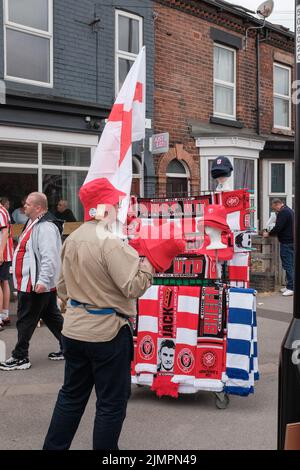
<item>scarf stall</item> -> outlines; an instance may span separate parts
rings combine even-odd
[[[251,231],[250,223],[251,217],[249,193],[246,189],[215,194],[208,193],[195,198],[159,199],[140,199],[131,214],[129,236],[129,241],[142,256],[150,256],[158,269],[154,276],[153,284],[138,301],[138,315],[135,325],[134,342],[135,352],[131,370],[133,384],[148,386],[160,397],[165,395],[177,398],[180,393],[214,392],[216,398],[216,406],[221,409],[226,408],[229,402],[229,395],[247,396],[254,393],[255,383],[259,378],[256,313],[256,291],[249,288],[250,275]],[[181,232],[186,245],[177,244],[176,254],[169,268],[159,251],[173,251],[170,243],[166,249],[163,242],[155,242],[155,250],[148,254],[146,243],[139,240],[139,232],[143,227],[154,228],[156,233],[164,233],[167,228]]]

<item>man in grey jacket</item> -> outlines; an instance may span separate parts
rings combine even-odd
[[[39,320],[42,319],[54,336],[61,342],[61,333],[63,322],[62,316],[57,306],[56,285],[60,270],[60,258],[62,223],[49,213],[47,198],[43,193],[33,192],[27,197],[25,205],[25,213],[29,219],[24,228],[15,251],[13,261],[13,274],[15,287],[18,292],[18,301],[17,320],[18,340],[11,357],[5,362],[0,364],[0,370],[23,370],[31,367],[28,354],[30,340]],[[61,351],[57,353],[50,353],[48,357],[53,360],[63,359],[63,355]]]

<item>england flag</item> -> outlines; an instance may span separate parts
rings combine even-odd
[[[115,188],[126,193],[127,197],[123,199],[118,216],[119,221],[125,224],[130,198],[130,193],[132,181],[132,142],[138,141],[145,138],[145,109],[146,87],[146,58],[145,47],[143,47],[140,52],[129,72],[117,97],[102,134],[93,158],[84,184],[98,178],[107,178]]]

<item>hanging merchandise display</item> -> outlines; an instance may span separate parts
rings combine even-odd
[[[224,191],[213,193],[207,193],[197,197],[156,199],[135,199],[129,212],[127,234],[129,242],[139,253],[141,257],[146,256],[156,270],[152,285],[138,301],[138,316],[133,326],[134,334],[134,356],[131,369],[132,383],[149,387],[159,397],[166,395],[176,398],[182,393],[196,393],[201,390],[215,393],[217,408],[226,408],[231,394],[245,397],[254,392],[255,382],[259,379],[257,349],[256,302],[256,292],[249,288],[250,276],[251,235],[250,218],[250,199],[248,190]],[[219,170],[233,172],[225,156],[218,165],[216,161],[215,174],[219,176]],[[218,187],[226,188],[228,184],[223,179]]]
[[[250,195],[247,190],[236,190],[234,191],[230,191],[219,193],[217,196],[218,203],[222,205],[226,211],[227,217],[226,216],[227,223],[232,231],[243,231],[251,229],[251,222]]]

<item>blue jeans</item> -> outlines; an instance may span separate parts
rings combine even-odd
[[[280,243],[280,254],[283,268],[286,272],[287,286],[286,284],[287,289],[294,291],[294,248],[293,244],[286,244]]]
[[[63,351],[65,359],[65,374],[64,383],[59,393],[43,448],[45,450],[69,450],[94,385],[97,398],[93,435],[93,450],[118,450],[118,441],[126,414],[127,403],[130,395],[131,385],[130,366],[133,353],[133,344],[131,331],[128,326],[124,326],[113,340],[106,342],[87,342],[71,339],[63,336]]]

